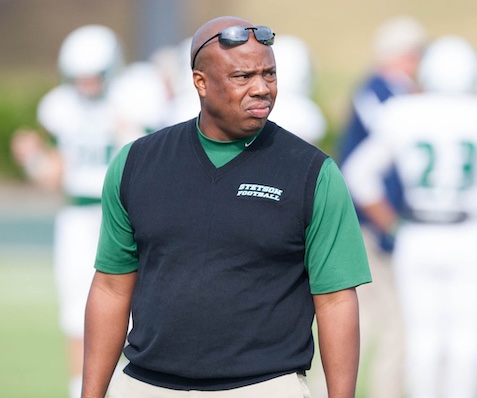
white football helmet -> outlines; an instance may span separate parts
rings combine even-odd
[[[116,34],[110,29],[104,26],[98,25],[86,25],[75,30],[68,35],[63,42],[60,50],[58,64],[60,72],[65,79],[72,79],[102,75],[107,81],[120,70],[124,63],[122,46]]]
[[[297,37],[289,35],[276,35],[274,43],[272,47],[275,58],[277,70],[277,84],[280,91],[290,91],[307,96],[312,96],[314,89],[314,79],[317,77],[314,75],[312,55],[308,45],[301,39]]]
[[[474,91],[476,87],[477,75],[477,56],[473,47],[464,38],[449,35],[437,39],[429,45],[423,56],[418,72],[418,80],[423,90],[427,91],[450,92],[464,93]]]

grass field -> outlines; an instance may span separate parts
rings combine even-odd
[[[57,305],[53,280],[50,251],[44,248],[36,249],[20,247],[15,249],[0,248],[0,371],[0,398],[67,398],[67,372],[63,341],[57,322]]]

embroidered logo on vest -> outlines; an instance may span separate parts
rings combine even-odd
[[[254,197],[268,199],[276,201],[280,201],[280,198],[283,192],[283,191],[274,187],[264,185],[244,183],[239,186],[237,193],[237,196],[242,197]]]

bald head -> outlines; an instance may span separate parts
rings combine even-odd
[[[248,21],[244,19],[238,17],[228,16],[223,16],[211,20],[205,23],[197,30],[192,39],[190,56],[191,64],[199,49],[205,42],[215,35],[221,30],[228,27],[233,26],[240,26],[251,27],[256,26]],[[204,46],[196,59],[195,65],[199,64],[202,53],[205,48]]]
[[[277,92],[275,59],[271,48],[275,35],[269,27],[256,25],[241,18],[227,16],[210,20],[200,27],[192,38],[191,49],[191,61],[193,82],[200,98],[201,111],[199,121],[200,131],[208,137],[216,140],[229,141],[253,136],[263,128],[273,107]]]

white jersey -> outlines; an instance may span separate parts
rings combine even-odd
[[[111,82],[105,95],[100,98],[87,98],[81,95],[70,85],[61,85],[51,90],[41,101],[38,108],[38,119],[41,124],[56,140],[63,159],[63,189],[66,194],[73,197],[100,198],[104,179],[108,163],[120,147],[150,131],[164,127],[164,115],[167,99],[165,86],[153,66],[147,63],[138,62],[129,66],[115,79]]]
[[[63,160],[63,189],[66,194],[73,197],[100,198],[106,170],[109,162],[118,148],[118,144],[114,134],[115,124],[113,112],[107,100],[103,99],[92,100],[81,97],[71,86],[61,85],[48,92],[40,102],[38,110],[38,118],[43,127],[57,140],[57,145]]]
[[[468,95],[420,94],[396,97],[388,101],[383,108],[373,132],[356,150],[342,167],[351,192],[358,205],[368,205],[378,201],[384,196],[382,177],[391,164],[396,164],[404,189],[404,198],[412,219],[423,222],[451,222],[477,216],[477,184],[475,173],[477,158],[477,97]]]

